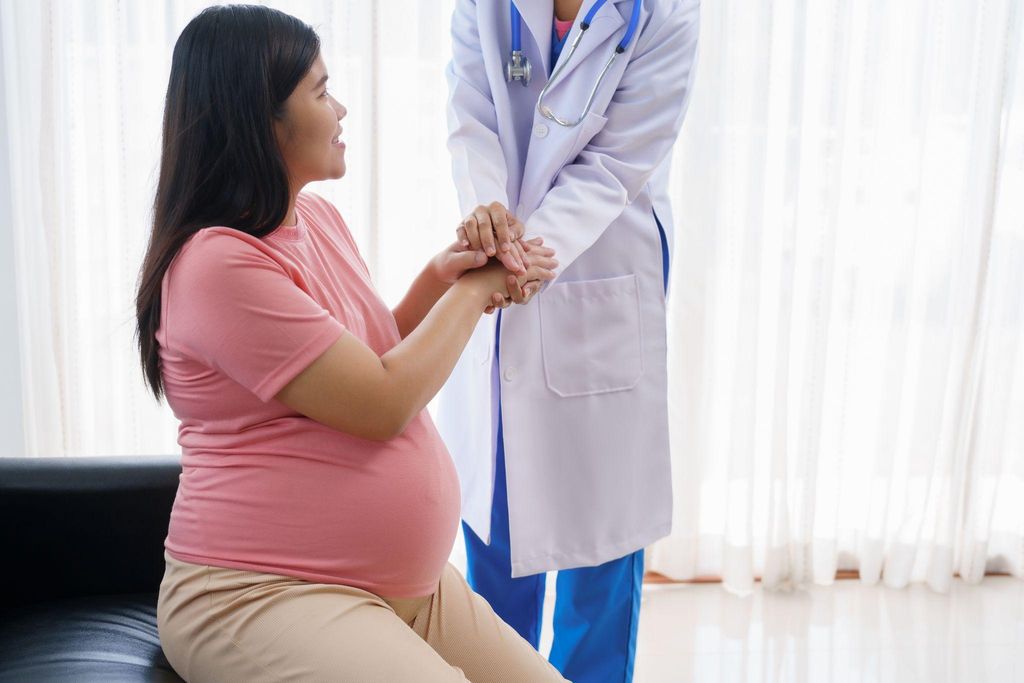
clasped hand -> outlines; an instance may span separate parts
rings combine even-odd
[[[505,308],[513,303],[527,304],[540,289],[542,282],[554,279],[558,262],[553,249],[544,246],[542,237],[524,241],[525,226],[498,201],[487,205],[480,205],[464,219],[457,228],[457,240],[439,255],[437,271],[442,281],[450,284],[470,270],[486,267],[495,271],[497,284],[501,282],[497,272],[504,274],[503,286],[497,285],[484,312],[491,313],[498,308]]]

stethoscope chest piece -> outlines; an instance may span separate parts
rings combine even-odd
[[[511,53],[511,59],[506,64],[505,76],[507,82],[520,81],[524,87],[528,85],[531,79],[532,73],[532,66],[529,60],[523,55],[521,51],[516,50]]]

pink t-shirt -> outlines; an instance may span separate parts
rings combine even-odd
[[[556,18],[554,20],[555,31],[559,39],[560,40],[564,39],[567,33],[571,30],[574,20],[563,21]]]
[[[183,468],[165,547],[171,555],[186,562],[280,574],[317,582],[344,584],[389,597],[417,597],[434,592],[452,547],[459,519],[459,486],[452,460],[425,409],[399,437],[380,443],[339,432],[289,409],[273,397],[348,330],[381,356],[401,339],[391,311],[377,293],[345,223],[333,205],[315,195],[302,193],[297,200],[297,226],[282,226],[262,240],[228,227],[207,227],[192,237],[173,261],[163,281],[162,325],[157,333],[167,400],[178,419]]]

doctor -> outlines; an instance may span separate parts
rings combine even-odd
[[[467,0],[458,0],[452,21],[453,57],[449,67],[449,144],[459,199],[466,218],[458,231],[464,242],[498,256],[513,271],[520,271],[521,252],[508,217],[519,217],[528,236],[540,236],[558,255],[557,279],[542,288],[533,306],[515,306],[481,322],[441,396],[439,425],[460,472],[470,583],[508,623],[536,647],[539,641],[546,570],[558,570],[551,662],[572,681],[630,681],[632,674],[645,546],[670,533],[672,507],[667,418],[665,297],[673,221],[666,188],[671,155],[693,84],[700,0]]]

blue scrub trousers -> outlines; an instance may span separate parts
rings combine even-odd
[[[633,675],[643,572],[643,549],[595,567],[586,567],[557,571],[556,598],[553,622],[554,636],[549,660],[567,679],[576,683],[630,683]],[[545,573],[512,579],[507,492],[502,425],[499,411],[495,480],[491,516],[491,543],[487,545],[463,522],[468,562],[467,579],[472,588],[486,599],[499,616],[537,649],[539,645],[545,590]],[[661,239],[664,281],[667,288],[669,265],[668,245],[662,226],[655,216]],[[500,311],[496,338],[500,338]]]

